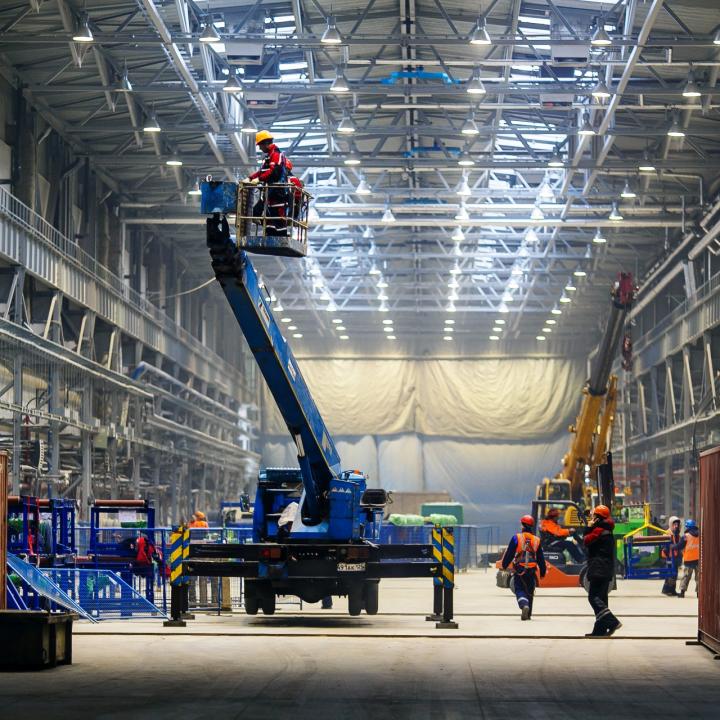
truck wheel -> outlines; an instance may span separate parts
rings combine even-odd
[[[251,615],[255,615],[258,613],[259,605],[258,598],[253,594],[249,594],[246,592],[244,599],[244,605],[246,614]]]
[[[276,605],[276,599],[274,593],[272,593],[267,595],[263,595],[260,602],[260,606],[262,610],[265,615],[272,615],[275,613]]]
[[[379,582],[366,582],[364,587],[365,605],[365,610],[368,615],[377,615],[379,604]]]
[[[354,590],[348,593],[348,604],[349,614],[352,616],[357,616],[361,614],[363,607],[363,594],[362,590]]]

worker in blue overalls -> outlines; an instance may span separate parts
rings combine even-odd
[[[534,594],[538,579],[538,570],[541,578],[545,576],[547,568],[542,549],[540,539],[532,533],[535,523],[533,517],[525,514],[521,519],[522,531],[512,536],[501,562],[502,568],[506,570],[510,567],[513,574],[511,585],[516,597],[523,621],[531,619],[532,613]]]

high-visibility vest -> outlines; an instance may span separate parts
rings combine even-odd
[[[531,533],[523,532],[516,535],[517,545],[514,561],[513,562],[514,566],[532,569],[537,568],[537,553],[540,546],[540,539]]]
[[[684,562],[693,562],[699,560],[700,548],[700,538],[687,532],[685,535],[686,544],[684,549],[683,558]]]

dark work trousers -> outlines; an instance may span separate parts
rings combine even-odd
[[[609,625],[615,618],[608,606],[608,592],[613,579],[591,579],[589,583],[588,600],[595,614],[596,622],[605,625]]]
[[[549,549],[560,551],[567,551],[575,562],[581,563],[585,561],[585,556],[581,548],[574,542],[568,539],[559,539],[552,541],[549,545]]]
[[[514,580],[513,584],[515,594],[520,609],[528,605],[532,614],[534,594],[537,580],[535,571],[528,571],[520,574],[516,572],[514,575]]]

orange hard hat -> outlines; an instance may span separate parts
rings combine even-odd
[[[593,515],[604,518],[605,519],[609,519],[611,514],[610,510],[607,506],[603,505],[597,505],[593,510]]]
[[[530,515],[525,515],[521,517],[520,521],[522,525],[527,526],[534,526],[535,522],[533,517]]]
[[[198,510],[194,512],[194,514],[198,520],[205,520],[206,518],[205,514],[201,511]]]
[[[256,145],[266,140],[273,140],[273,135],[269,131],[265,130],[260,130],[262,131],[257,132],[255,137]]]
[[[547,518],[552,518],[559,517],[560,513],[560,511],[556,508],[551,508],[547,513]]]

